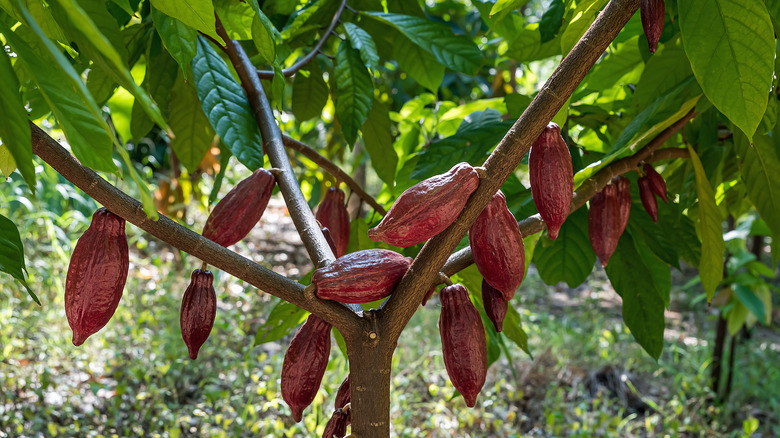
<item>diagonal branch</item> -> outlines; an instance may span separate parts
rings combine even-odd
[[[373,197],[363,190],[361,186],[349,175],[338,166],[326,158],[321,155],[314,149],[300,141],[283,134],[283,141],[286,147],[297,151],[327,171],[339,181],[344,183],[355,193],[375,210],[383,216],[386,214],[386,211]]]

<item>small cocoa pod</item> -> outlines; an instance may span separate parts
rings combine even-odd
[[[652,166],[648,164],[644,164],[643,169],[646,176],[649,179],[652,190],[655,194],[661,197],[664,202],[668,202],[667,191],[665,182],[663,178]]]
[[[645,209],[654,221],[657,222],[658,218],[658,209],[656,197],[652,187],[652,183],[649,177],[645,176],[639,178],[638,182],[640,194],[640,198]]]
[[[439,323],[443,354],[446,369],[454,387],[462,394],[468,407],[473,407],[486,379],[487,365],[486,340],[484,329],[479,313],[469,299],[467,290],[460,284],[444,287],[440,293],[440,298],[442,306]]]
[[[291,408],[294,421],[301,422],[303,410],[311,404],[317,393],[328,362],[331,346],[330,334],[332,326],[312,313],[297,331],[290,344],[284,358],[281,376],[281,388],[283,399]]]
[[[655,53],[663,30],[665,18],[665,7],[664,0],[640,0],[640,12],[643,29],[649,45],[649,50],[651,54]]]
[[[625,228],[628,217],[625,205],[625,195],[619,196],[619,184],[625,192],[624,183],[618,182],[618,184],[610,183],[603,190],[592,197],[590,201],[590,208],[588,214],[588,232],[591,245],[601,262],[602,266],[606,267],[617,246],[619,239]],[[630,204],[630,193],[628,200]]]
[[[322,230],[323,236],[324,234],[325,239],[334,255],[337,254],[337,250],[336,245],[328,228],[323,226]]]
[[[424,180],[404,191],[398,198],[389,211],[378,225],[368,231],[369,239],[400,247],[407,247],[421,243],[440,233],[453,223],[462,210],[470,196],[479,185],[479,177],[477,171],[466,162],[455,165],[447,172]]]
[[[427,302],[432,296],[435,291],[436,287],[434,286],[429,290],[423,298],[421,305],[424,306],[428,303]]]
[[[488,317],[494,325],[497,332],[501,332],[503,328],[503,321],[506,315],[508,308],[508,301],[506,300],[501,292],[495,289],[483,278],[482,285],[482,300],[485,311]]]
[[[479,271],[487,282],[496,289],[502,292],[506,301],[511,300],[523,279],[525,271],[525,253],[523,240],[516,220],[507,207],[505,198],[502,192],[498,191],[478,217],[469,230],[469,240],[474,261]]]
[[[561,135],[559,126],[551,121],[531,147],[528,162],[531,188],[533,200],[547,228],[551,240],[556,240],[560,228],[568,216],[573,195],[573,170],[570,153],[566,144]]]
[[[322,438],[343,438],[346,434],[346,428],[349,423],[348,420],[349,414],[344,412],[342,409],[337,409],[332,415],[326,426]]]
[[[260,219],[268,203],[276,181],[274,175],[268,171],[261,168],[235,186],[215,207],[207,219],[202,235],[207,238],[225,247],[232,245],[243,239]]]
[[[121,299],[129,268],[129,254],[125,231],[125,220],[101,207],[93,214],[90,226],[79,239],[71,256],[66,279],[64,300],[67,319],[73,333],[72,340],[74,345],[79,346],[91,335],[103,328],[112,317]]]
[[[619,227],[621,236],[628,223],[631,209],[631,204],[630,183],[629,179],[623,176],[617,176],[611,181],[617,186],[617,195],[620,211],[621,222]]]
[[[367,249],[348,254],[335,260],[330,264],[315,271],[312,278],[312,282],[316,287],[316,295],[322,299],[333,300],[345,303],[366,303],[386,297],[391,294],[397,284],[409,268],[412,259],[390,250],[382,249]]]
[[[209,336],[214,324],[217,306],[217,300],[215,290],[213,286],[213,274],[207,270],[195,269],[191,275],[191,281],[183,296],[180,312],[180,324],[183,338],[188,348],[189,356],[193,361],[197,358],[199,350]]]
[[[349,373],[340,386],[337,392],[335,402],[335,409],[341,409],[349,403],[351,399],[350,386],[350,378]]]
[[[317,210],[316,218],[323,226],[328,228],[336,247],[334,254],[337,258],[343,256],[346,252],[349,243],[350,233],[350,227],[349,216],[345,202],[345,193],[338,188],[330,187],[326,193]]]

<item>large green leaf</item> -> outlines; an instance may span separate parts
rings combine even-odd
[[[383,103],[375,101],[372,106],[367,118],[361,129],[365,146],[368,153],[371,158],[371,163],[377,174],[389,187],[393,187],[398,157],[393,146],[393,140],[391,134],[391,122],[389,116],[389,111],[387,105]]]
[[[252,25],[256,14],[250,5],[244,2],[239,2],[231,0],[213,0],[215,11],[219,17],[229,38],[237,40],[248,40],[252,39]]]
[[[159,54],[147,62],[145,78],[143,85],[159,106],[167,111],[171,89],[176,81],[179,70],[177,62],[167,51],[161,50]],[[134,139],[138,140],[147,134],[153,128],[154,123],[143,110],[136,100],[134,101],[132,109],[131,128],[131,132]]]
[[[634,107],[638,109],[644,109],[659,97],[665,94],[692,75],[691,67],[678,37],[674,40],[661,45],[656,54],[650,57],[636,86],[633,98]]]
[[[38,298],[33,292],[27,284],[24,273],[26,271],[23,245],[18,231],[14,223],[6,217],[0,215],[0,271],[8,273],[24,285],[28,293],[36,303],[41,304]]]
[[[539,27],[542,43],[548,42],[554,38],[558,32],[561,26],[565,10],[565,5],[563,0],[553,0],[550,5],[541,18]]]
[[[767,324],[767,312],[764,303],[756,293],[748,287],[742,284],[736,283],[733,288],[736,296],[743,305],[753,313],[762,324]]]
[[[561,35],[561,50],[564,55],[568,53],[586,32],[595,19],[599,12],[607,2],[607,0],[585,0],[577,2],[576,8],[569,12],[570,20],[567,24]]]
[[[335,73],[337,88],[336,115],[341,125],[344,136],[350,146],[354,144],[358,135],[358,131],[367,118],[373,102],[373,84],[371,76],[362,61],[359,52],[350,46],[349,42],[345,41],[339,45],[336,58]]]
[[[213,142],[215,133],[200,105],[196,90],[181,77],[175,84],[171,93],[169,122],[175,136],[171,141],[171,145],[179,160],[192,175],[195,171]]]
[[[698,210],[702,243],[702,253],[699,265],[700,277],[709,302],[712,298],[723,277],[723,259],[725,247],[722,231],[722,216],[715,200],[714,192],[709,182],[697,153],[692,147],[688,145],[692,163],[694,168],[699,204]]]
[[[769,13],[763,0],[678,0],[678,11],[683,43],[694,73],[708,99],[752,140],[767,107],[767,96],[773,81],[775,44],[774,31]]]
[[[533,61],[547,58],[561,54],[560,42],[558,38],[542,43],[538,23],[530,23],[526,25],[521,26],[498,26],[497,29],[504,32],[503,35],[508,44],[506,51],[503,55],[512,58],[518,62],[527,63]],[[508,18],[504,23],[510,22]]]
[[[616,50],[612,51],[597,64],[593,68],[586,77],[583,84],[583,88],[588,90],[599,91],[605,90],[617,85],[632,83],[636,83],[639,78],[642,71],[642,57],[637,42],[639,37],[634,37],[623,43],[619,44]]]
[[[588,208],[581,208],[569,215],[564,223],[556,240],[550,240],[548,236],[542,236],[537,244],[534,252],[533,261],[542,280],[549,285],[554,285],[564,281],[572,288],[576,287],[586,280],[592,271],[596,260],[596,256],[590,244],[588,233]]]
[[[276,41],[275,36],[278,32],[268,18],[258,9],[259,14],[254,17],[252,24],[252,39],[255,46],[264,63],[268,64],[272,64],[276,57]]]
[[[152,16],[155,27],[169,53],[179,63],[186,79],[189,74],[192,61],[197,52],[197,31],[182,22],[165,14],[152,7]]]
[[[304,321],[308,314],[306,311],[292,304],[280,299],[274,298],[277,302],[271,310],[264,324],[259,327],[256,333],[254,345],[277,341],[283,338]]]
[[[513,11],[519,8],[525,4],[529,2],[529,0],[497,0],[493,5],[489,13],[489,17],[494,19],[496,21],[500,20]]]
[[[26,111],[23,105],[19,89],[19,82],[8,57],[6,53],[1,53],[0,58],[0,81],[3,85],[0,89],[0,132],[0,138],[10,153],[16,166],[24,178],[31,192],[35,192],[36,182],[34,166],[32,160],[31,133]]]
[[[370,35],[365,31],[353,23],[346,22],[343,24],[344,28],[353,48],[357,49],[360,53],[361,58],[366,66],[371,69],[374,69],[377,65],[379,61],[379,57],[377,53],[376,45]]]
[[[434,58],[429,55],[424,49],[417,45],[407,38],[399,33],[397,36],[393,45],[393,57],[396,61],[400,69],[405,72],[421,85],[432,92],[436,92],[442,84],[446,68]]]
[[[215,27],[215,14],[213,4],[211,0],[189,0],[185,1],[177,0],[151,0],[152,6],[165,14],[178,20],[190,27],[209,35],[223,45],[224,43],[223,39],[217,35]]]
[[[291,103],[292,111],[296,118],[300,121],[308,120],[315,117],[320,117],[323,109],[328,100],[329,90],[327,83],[324,81],[321,70],[316,63],[311,63],[308,70],[301,70],[294,76]]]
[[[470,75],[475,75],[483,63],[482,53],[470,37],[463,35],[455,35],[449,26],[423,18],[388,13],[374,12],[361,12],[366,16],[374,18],[392,26],[399,30],[409,39],[433,55],[439,62],[452,69]]]
[[[198,52],[192,63],[193,76],[202,108],[221,140],[238,159],[242,163],[253,171],[263,166],[264,158],[262,147],[262,140],[258,125],[242,88],[234,78],[228,67],[222,59],[211,47],[204,37],[198,36]]]

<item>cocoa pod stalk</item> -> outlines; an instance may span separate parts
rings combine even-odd
[[[301,422],[303,410],[311,404],[317,393],[328,362],[331,346],[330,334],[332,325],[311,313],[302,326],[298,329],[289,346],[284,358],[281,376],[281,385],[282,397],[292,410],[292,416],[295,422]]]
[[[651,54],[655,53],[663,30],[665,18],[665,7],[664,0],[640,0],[640,12],[643,29],[649,45],[649,50]]]
[[[327,227],[334,242],[336,247],[334,254],[337,258],[345,255],[349,243],[350,231],[349,215],[345,203],[345,194],[342,190],[332,187],[328,190],[319,206],[315,217],[323,227]]]
[[[440,294],[442,306],[439,323],[439,327],[442,344],[444,362],[449,376],[455,388],[463,395],[467,406],[473,407],[485,381],[487,369],[486,339],[480,315],[469,299],[467,290],[460,284],[444,287]]]
[[[649,177],[645,176],[639,178],[638,181],[640,194],[640,198],[645,209],[654,221],[657,222],[658,218],[658,209],[656,197],[652,187],[652,183]]]
[[[73,333],[72,340],[74,345],[79,346],[91,335],[103,328],[112,317],[121,299],[129,268],[129,253],[125,230],[125,220],[101,207],[93,214],[90,226],[79,239],[71,256],[66,278],[64,302],[67,319]]]
[[[643,169],[646,177],[649,179],[652,190],[655,194],[661,197],[664,202],[668,202],[667,190],[665,182],[663,178],[652,166],[648,164],[644,164]]]
[[[533,200],[539,212],[547,227],[550,240],[556,240],[560,228],[568,216],[573,195],[573,169],[569,150],[561,135],[559,126],[551,121],[531,147],[528,161],[531,187]]]
[[[345,303],[365,303],[377,300],[390,295],[411,264],[411,259],[393,251],[382,249],[368,249],[351,253],[337,259],[330,264],[315,271],[312,277],[312,284],[316,285],[316,296],[322,299],[333,300]]]
[[[452,224],[459,215],[469,198],[479,184],[478,172],[466,162],[455,165],[448,172],[424,180],[403,192],[395,202],[387,214],[377,226],[369,230],[368,235],[373,240],[400,247],[407,247],[421,243],[438,234]]]
[[[590,208],[588,214],[588,229],[589,239],[594,251],[599,258],[603,267],[606,267],[617,246],[620,237],[625,227],[624,216],[627,220],[628,216],[621,207],[622,202],[618,195],[618,185],[610,182],[603,190],[592,197],[590,201]]]
[[[199,350],[209,336],[215,320],[217,304],[216,294],[213,285],[213,274],[207,270],[195,269],[191,275],[191,282],[183,295],[180,313],[180,324],[183,338],[188,348],[189,356],[193,361],[197,358]]]
[[[321,230],[325,238],[325,239],[334,255],[334,257],[337,253],[337,250],[336,245],[328,228],[323,226],[322,230]]]
[[[261,168],[235,186],[215,207],[207,219],[202,235],[207,238],[225,247],[232,245],[243,239],[260,219],[267,206],[275,184],[275,177],[268,171]]]
[[[495,289],[483,278],[482,285],[482,299],[484,308],[487,315],[493,324],[497,332],[501,332],[503,328],[503,321],[506,315],[508,308],[508,301],[506,300],[501,292]]]

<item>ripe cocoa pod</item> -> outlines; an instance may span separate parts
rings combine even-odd
[[[539,212],[547,227],[550,240],[556,240],[560,228],[568,216],[573,195],[573,170],[570,153],[566,144],[561,135],[559,126],[551,121],[531,147],[528,161],[531,187],[533,200]]]
[[[337,392],[335,401],[335,405],[334,409],[338,410],[343,408],[349,403],[351,399],[350,386],[350,378],[349,373],[340,386]]]
[[[506,300],[501,292],[495,289],[483,278],[482,285],[482,298],[485,311],[488,317],[494,325],[497,332],[501,332],[503,328],[503,321],[506,315],[508,308],[508,300]]]
[[[129,268],[129,254],[125,231],[125,220],[101,207],[93,214],[90,226],[79,239],[71,256],[66,279],[64,302],[68,322],[73,332],[72,341],[74,345],[79,346],[91,335],[103,328],[112,317],[121,299]]]
[[[281,388],[283,399],[291,407],[293,420],[300,423],[302,417],[302,411],[311,404],[318,390],[328,362],[331,346],[330,332],[332,326],[328,323],[312,313],[297,331],[292,340],[285,355],[281,376]]]
[[[343,438],[346,434],[346,428],[348,424],[348,420],[349,414],[342,411],[342,409],[337,409],[332,415],[332,416],[326,425],[322,438]]]
[[[620,212],[621,221],[620,224],[620,233],[621,235],[628,223],[631,207],[630,180],[623,176],[617,176],[611,181],[617,186],[617,195]]]
[[[505,300],[511,300],[523,279],[525,271],[525,254],[523,240],[516,220],[507,207],[505,198],[502,192],[498,191],[476,220],[469,230],[469,240],[474,261],[479,271],[487,282],[494,288],[502,292]]]
[[[335,260],[330,264],[315,271],[312,278],[312,284],[316,285],[316,295],[322,299],[333,300],[345,303],[366,303],[386,297],[391,294],[397,284],[409,268],[412,259],[390,250],[382,249],[367,249],[348,254]]]
[[[316,218],[323,226],[328,228],[336,247],[334,254],[337,258],[343,256],[346,252],[349,243],[350,231],[349,215],[345,203],[345,193],[338,188],[330,187],[326,193],[317,210]]]
[[[324,234],[325,239],[334,255],[337,254],[337,250],[336,245],[328,228],[323,226],[322,230],[323,236]]]
[[[656,52],[661,35],[663,31],[665,16],[665,7],[664,0],[640,0],[640,12],[643,29],[649,45],[649,50],[651,54]]]
[[[640,198],[645,209],[654,221],[657,222],[658,218],[658,209],[656,197],[652,187],[652,183],[648,176],[639,177],[638,181],[640,194]]]
[[[664,202],[668,202],[667,190],[665,182],[663,178],[652,166],[648,164],[644,164],[643,169],[646,176],[649,179],[652,190],[655,194],[661,197]]]
[[[629,204],[627,209],[625,193],[627,189],[620,179],[617,183],[610,183],[603,190],[592,197],[590,201],[590,208],[588,214],[588,230],[590,242],[603,267],[606,267],[617,246],[620,237],[625,229],[630,209],[630,192],[627,200]]]
[[[214,324],[217,306],[217,300],[215,290],[213,286],[213,274],[207,270],[195,269],[191,275],[191,281],[183,296],[180,312],[180,324],[183,338],[188,348],[189,356],[193,361],[197,358],[199,350],[209,336]]]
[[[469,197],[479,185],[479,177],[477,171],[466,162],[455,165],[448,172],[424,180],[406,190],[400,195],[387,214],[378,225],[368,231],[369,239],[400,247],[407,247],[421,243],[440,233],[455,221],[465,205]]]
[[[266,170],[261,168],[235,186],[215,207],[207,219],[202,235],[207,238],[223,246],[227,247],[236,243],[245,237],[259,220],[267,206],[276,181],[274,175]]]
[[[487,369],[486,340],[483,326],[480,315],[469,299],[467,290],[460,284],[444,287],[440,294],[442,306],[439,323],[444,362],[449,376],[454,386],[463,396],[468,407],[473,407],[485,381]]]

